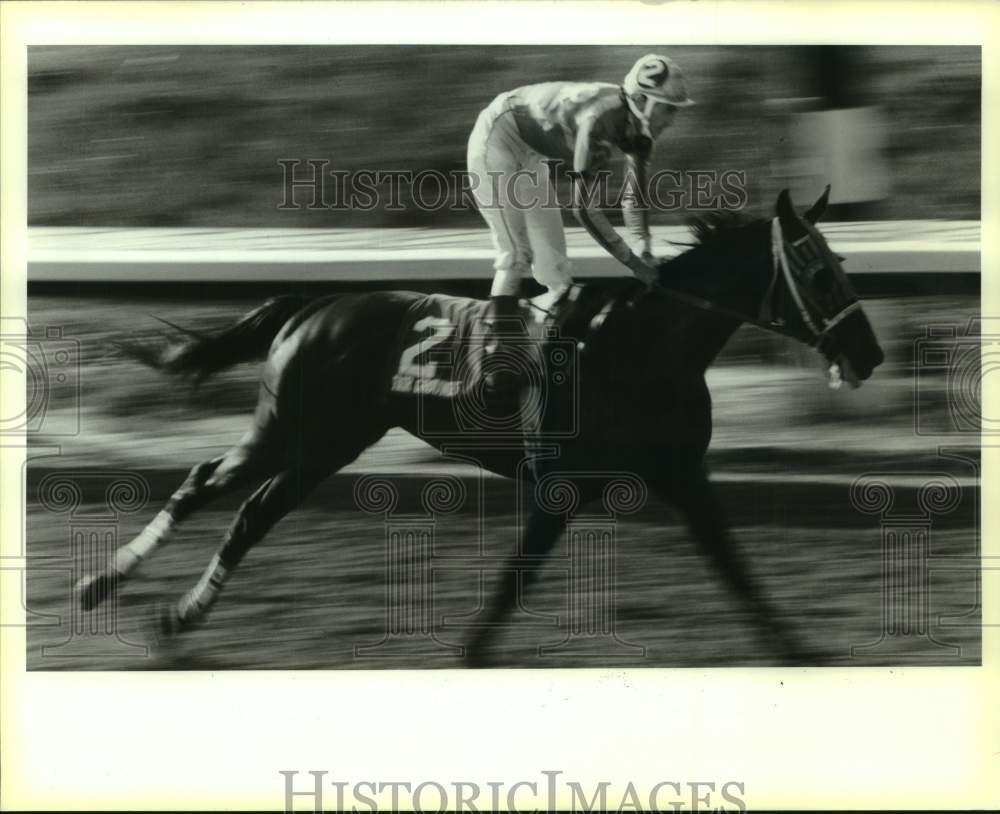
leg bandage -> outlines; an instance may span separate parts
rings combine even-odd
[[[229,570],[222,562],[218,554],[212,557],[208,566],[195,586],[180,599],[178,606],[178,615],[183,622],[198,618],[208,611],[217,599],[229,575]]]
[[[174,519],[167,510],[162,510],[157,515],[143,530],[136,538],[126,545],[118,549],[115,555],[113,566],[118,573],[124,576],[137,566],[139,562],[150,554],[160,545],[168,539],[173,530]]]

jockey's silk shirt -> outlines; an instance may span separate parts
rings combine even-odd
[[[627,175],[622,207],[626,227],[635,240],[641,241],[644,252],[649,250],[648,210],[642,204],[641,192],[645,187],[652,142],[642,134],[629,110],[622,87],[609,83],[546,82],[517,88],[499,96],[495,103],[503,100],[513,114],[520,137],[528,147],[543,156],[564,161],[575,173],[573,206],[574,214],[595,240],[619,260],[628,255],[628,247],[606,218],[595,195],[589,197],[587,185],[608,162],[614,147],[620,149],[626,157]]]

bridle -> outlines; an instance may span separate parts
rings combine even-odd
[[[831,317],[818,317],[822,322],[822,327],[817,326],[817,321],[810,312],[802,297],[797,277],[793,271],[785,250],[785,242],[778,217],[773,217],[771,230],[773,266],[774,270],[772,280],[761,306],[761,317],[766,313],[770,316],[773,309],[772,298],[779,272],[783,274],[788,289],[791,294],[802,321],[811,336],[810,344],[822,347],[831,330],[851,314],[861,309],[860,301],[851,302]],[[808,233],[790,244],[795,247],[805,244],[809,238]]]
[[[815,318],[804,301],[797,277],[790,264],[784,246],[784,238],[779,218],[774,216],[771,223],[771,247],[773,274],[764,296],[757,316],[746,314],[699,297],[665,287],[657,281],[649,287],[672,299],[682,302],[702,310],[735,319],[773,333],[790,335],[783,319],[775,314],[774,300],[779,290],[778,281],[783,279],[807,331],[807,340],[810,345],[822,347],[829,341],[830,331],[854,312],[862,309],[859,301],[851,302],[833,316]],[[803,245],[809,238],[808,234],[791,244],[795,246]]]

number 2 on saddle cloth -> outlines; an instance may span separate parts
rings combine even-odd
[[[483,301],[429,294],[412,305],[400,334],[400,348],[391,374],[390,389],[393,394],[416,396],[422,433],[465,440],[525,442],[536,445],[572,438],[579,432],[580,355],[597,311],[594,304],[581,310],[574,301],[580,290],[574,290],[549,311],[526,303],[521,312],[526,328],[524,339],[518,339],[511,355],[526,384],[521,390],[495,393],[485,387],[483,371],[486,331],[482,318],[486,307]]]

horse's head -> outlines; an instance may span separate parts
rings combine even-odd
[[[831,385],[838,385],[841,377],[854,387],[868,378],[884,357],[873,330],[841,265],[842,258],[832,252],[823,236],[814,226],[825,209],[829,193],[828,186],[819,199],[801,217],[795,212],[788,189],[781,192],[776,202],[776,216],[771,223],[771,245],[774,274],[770,289],[764,300],[762,316],[780,322],[781,331],[817,348],[830,364]]]

